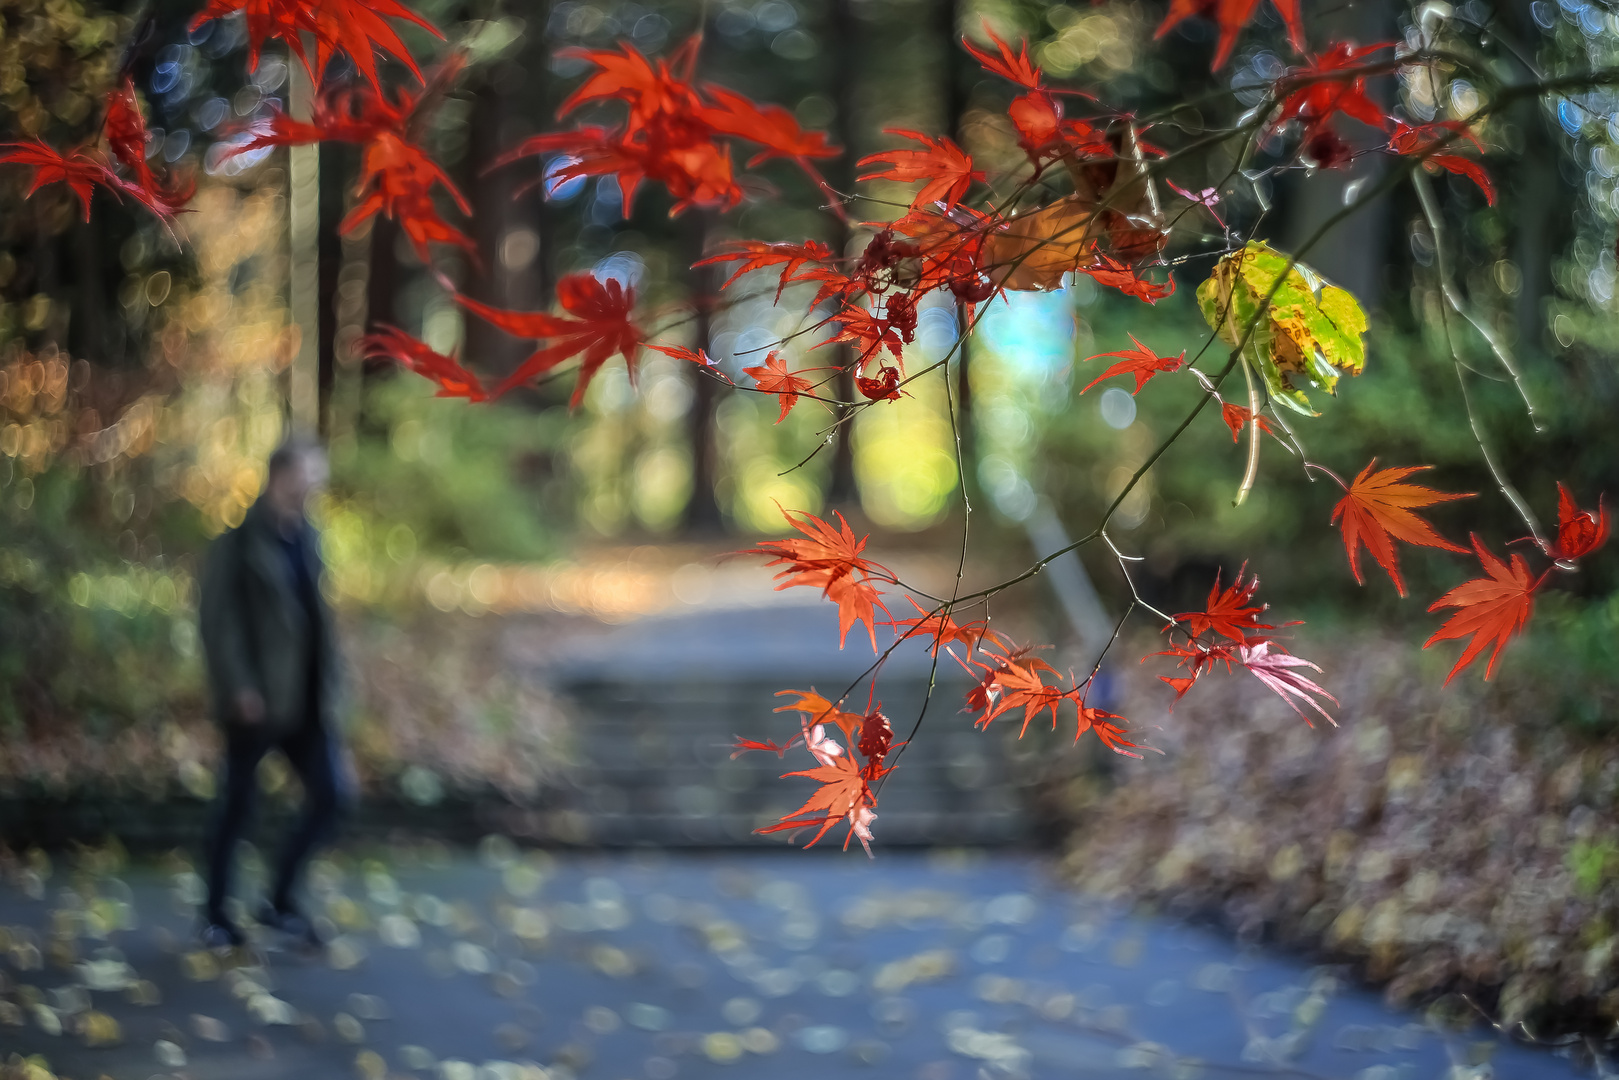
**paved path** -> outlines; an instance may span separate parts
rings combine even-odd
[[[341,856],[316,865],[317,898],[339,933],[325,956],[304,959],[281,951],[222,964],[186,944],[198,881],[182,864],[104,872],[58,865],[47,875],[16,871],[0,889],[0,1064],[12,1053],[42,1055],[56,1073],[79,1080],[422,1078],[447,1080],[673,1080],[677,1077],[898,1078],[905,1080],[1040,1077],[1327,1077],[1364,1080],[1556,1080],[1581,1074],[1560,1058],[1491,1041],[1483,1031],[1441,1036],[1317,967],[1244,953],[1215,935],[1109,911],[1058,889],[1029,856],[884,853],[875,861],[835,852],[573,855],[522,854],[494,840],[475,855],[425,848]]]

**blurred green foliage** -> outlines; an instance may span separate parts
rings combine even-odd
[[[343,514],[357,518],[363,538],[360,546],[331,552],[335,562],[358,558],[377,563],[403,564],[419,557],[537,561],[557,556],[571,524],[571,493],[566,471],[554,467],[578,426],[555,412],[536,414],[514,400],[477,407],[433,397],[429,382],[403,376],[374,379],[366,390],[360,430],[339,435],[332,440],[332,527],[353,530],[356,524],[340,522]]]

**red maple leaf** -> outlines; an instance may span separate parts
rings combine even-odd
[[[369,358],[384,358],[394,360],[410,370],[431,380],[439,385],[438,397],[463,397],[474,402],[484,401],[488,396],[477,376],[462,366],[456,359],[437,352],[423,342],[390,325],[381,325],[373,332],[364,336],[359,343],[361,354]]]
[[[248,68],[256,69],[264,41],[280,38],[301,61],[315,84],[321,83],[328,63],[339,52],[347,53],[362,76],[381,93],[374,52],[377,48],[402,62],[419,81],[423,77],[415,61],[387,20],[394,17],[416,24],[437,37],[444,37],[431,23],[394,0],[211,0],[192,20],[188,27],[193,30],[209,20],[244,11],[249,49]],[[316,53],[313,63],[306,51],[305,32],[314,39]]]
[[[1570,562],[1603,546],[1608,538],[1610,529],[1609,515],[1600,498],[1597,511],[1580,510],[1568,489],[1559,481],[1559,506],[1558,535],[1555,541],[1541,544],[1548,557],[1560,562]]]
[[[177,177],[171,174],[166,180],[160,180],[152,170],[147,155],[149,133],[141,111],[132,79],[127,77],[108,94],[103,134],[114,157],[134,175],[134,185],[146,194],[142,201],[153,208],[162,207],[171,214],[181,211],[195,193],[194,177]]]
[[[1133,374],[1135,378],[1135,387],[1131,394],[1137,394],[1151,378],[1160,373],[1179,371],[1184,365],[1184,351],[1176,357],[1161,357],[1145,346],[1130,333],[1130,337],[1137,347],[1135,350],[1118,351],[1099,354],[1086,358],[1086,362],[1103,357],[1117,357],[1124,358],[1109,367],[1100,375],[1080,391],[1081,395],[1098,383],[1119,374]]]
[[[1482,190],[1489,205],[1494,206],[1496,199],[1496,190],[1487,172],[1480,163],[1464,156],[1438,149],[1442,142],[1454,143],[1465,139],[1482,153],[1483,145],[1467,125],[1460,121],[1442,121],[1413,126],[1397,122],[1388,147],[1397,154],[1423,157],[1427,166],[1441,168],[1471,180]]]
[[[1299,707],[1299,703],[1307,704],[1336,727],[1336,720],[1310,695],[1316,695],[1338,704],[1337,699],[1317,683],[1293,669],[1304,667],[1322,671],[1316,664],[1283,651],[1272,652],[1275,643],[1261,640],[1257,645],[1239,647],[1239,662],[1265,685],[1276,693],[1302,718],[1312,726],[1310,719]]]
[[[858,304],[854,304],[844,308],[830,320],[839,327],[839,332],[820,344],[824,346],[844,342],[856,343],[859,350],[856,367],[862,367],[885,347],[898,362],[903,358],[903,345],[909,343],[912,337],[888,318],[874,314]]]
[[[899,372],[895,367],[885,365],[879,368],[880,378],[857,376],[854,381],[860,393],[869,400],[899,400],[901,395],[898,389]]]
[[[99,185],[121,200],[126,196],[142,204],[166,224],[172,221],[175,210],[155,194],[119,176],[99,151],[80,148],[63,154],[41,140],[0,143],[0,164],[15,164],[33,168],[33,175],[24,197],[30,197],[42,187],[55,183],[64,183],[80,201],[84,221],[90,221],[93,189]]]
[[[1077,272],[1085,274],[1100,285],[1117,289],[1123,293],[1153,304],[1173,294],[1176,286],[1172,273],[1168,275],[1166,282],[1161,285],[1138,275],[1133,269],[1103,253],[1096,261],[1076,268]]]
[[[1533,578],[1523,557],[1514,553],[1509,564],[1493,556],[1474,533],[1470,539],[1487,576],[1467,581],[1453,588],[1429,607],[1430,612],[1449,607],[1461,609],[1424,643],[1424,649],[1439,641],[1459,638],[1471,634],[1472,638],[1447,677],[1446,685],[1493,642],[1494,650],[1487,665],[1485,679],[1490,679],[1504,646],[1524,625],[1532,612],[1532,597],[1545,577]]]
[[[719,361],[708,354],[704,348],[693,349],[681,346],[654,344],[647,344],[646,347],[675,359],[688,361],[725,383],[734,385],[734,381],[719,368]]]
[[[1223,642],[1207,643],[1193,639],[1184,645],[1172,645],[1169,649],[1141,657],[1142,664],[1152,656],[1170,656],[1177,659],[1177,667],[1191,671],[1189,676],[1157,676],[1161,680],[1176,690],[1175,702],[1179,702],[1198,680],[1218,663],[1225,662],[1228,672],[1239,662],[1241,645]],[[1249,638],[1250,642],[1264,639]]]
[[[837,155],[820,132],[805,132],[788,111],[777,106],[762,106],[721,86],[696,86],[690,81],[699,39],[693,37],[668,58],[654,62],[626,43],[617,50],[565,49],[558,55],[591,63],[597,70],[564,101],[557,114],[562,117],[584,104],[615,101],[627,106],[626,123],[616,126],[583,125],[571,131],[543,134],[530,138],[494,162],[496,167],[529,155],[560,153],[574,159],[552,174],[554,179],[612,175],[621,187],[624,216],[629,216],[635,193],[643,178],[663,184],[675,199],[673,214],[692,206],[728,209],[740,202],[743,194],[734,177],[730,148],[715,141],[726,135],[761,145],[751,164],[777,157],[790,158],[831,195],[809,159]]]
[[[764,365],[743,368],[744,373],[753,377],[758,389],[763,392],[777,394],[780,405],[780,412],[776,424],[782,422],[799,399],[800,394],[813,389],[813,382],[801,374],[787,371],[785,359],[776,351],[766,355]]]
[[[1306,141],[1318,133],[1328,130],[1332,117],[1341,112],[1379,130],[1387,127],[1388,119],[1381,108],[1366,93],[1366,76],[1353,74],[1368,55],[1390,47],[1387,42],[1361,47],[1341,42],[1332,44],[1327,51],[1312,58],[1307,66],[1291,71],[1278,80],[1278,90],[1284,94],[1271,130],[1295,119],[1304,122]]]
[[[15,164],[30,167],[35,171],[24,197],[30,197],[43,187],[55,183],[64,183],[80,201],[85,222],[90,220],[93,192],[96,185],[104,186],[117,195],[124,191],[123,184],[99,156],[83,150],[74,150],[64,155],[42,141],[0,143],[0,164]]]
[[[970,39],[962,37],[963,48],[976,59],[986,71],[1001,76],[1029,90],[1042,89],[1041,69],[1030,61],[1027,40],[1020,41],[1019,53],[1014,54],[1009,44],[997,35],[986,20],[982,29],[996,48],[998,55],[994,55],[972,43]]]
[[[998,56],[976,46],[966,38],[961,39],[963,46],[988,71],[1012,81],[1028,91],[1011,101],[1007,113],[1018,134],[1018,142],[1038,170],[1051,160],[1078,152],[1092,156],[1113,157],[1114,150],[1091,125],[1082,120],[1063,120],[1063,104],[1057,94],[1044,88],[1041,71],[1029,58],[1027,40],[1020,41],[1017,53],[984,22],[984,31],[995,47]]]
[[[819,175],[805,159],[837,157],[842,150],[829,144],[825,132],[805,131],[791,112],[781,106],[772,104],[761,105],[742,95],[714,84],[703,84],[702,93],[719,104],[702,108],[699,114],[715,131],[759,144],[763,148],[745,163],[751,169],[773,158],[786,158],[796,162],[819,181]]]
[[[734,242],[725,250],[704,258],[693,264],[693,268],[723,263],[736,262],[742,263],[720,288],[725,290],[747,273],[776,266],[782,266],[775,298],[778,303],[787,284],[807,280],[821,280],[810,276],[795,276],[798,270],[807,263],[827,263],[834,257],[831,249],[822,242],[811,239],[801,243],[743,240]],[[838,274],[838,280],[849,281],[844,275]]]
[[[1359,562],[1360,547],[1363,543],[1376,560],[1388,573],[1400,596],[1406,596],[1406,588],[1400,573],[1394,540],[1465,554],[1467,549],[1445,539],[1412,511],[1434,504],[1471,497],[1472,493],[1444,493],[1422,486],[1403,482],[1406,478],[1431,466],[1390,468],[1373,472],[1377,462],[1374,457],[1346,489],[1344,496],[1335,506],[1330,520],[1335,523],[1342,517],[1342,536],[1351,569],[1358,584],[1364,584]]]
[[[364,145],[386,134],[409,141],[409,132],[423,121],[419,111],[426,102],[439,99],[465,68],[465,55],[456,51],[430,71],[424,91],[417,93],[397,87],[392,97],[368,85],[355,87],[331,83],[323,84],[315,96],[308,121],[296,120],[281,108],[273,106],[269,118],[251,128],[251,137],[230,149],[232,155],[273,147],[303,145],[332,141]]]
[[[613,354],[623,355],[633,379],[636,354],[646,335],[630,318],[635,302],[635,291],[612,279],[603,281],[586,272],[567,275],[557,285],[557,298],[567,317],[538,312],[516,312],[495,308],[454,293],[455,303],[515,337],[551,343],[536,350],[492,390],[490,396],[496,398],[573,357],[582,357],[570,408],[577,407],[595,373]]]
[[[1221,590],[1219,571],[1210,591],[1205,611],[1175,613],[1174,620],[1188,624],[1190,636],[1197,637],[1209,630],[1238,642],[1252,642],[1253,638],[1248,631],[1274,629],[1272,625],[1259,623],[1258,618],[1268,605],[1248,606],[1260,586],[1256,573],[1244,584],[1243,578],[1246,568],[1244,563],[1233,586]]]
[[[884,567],[861,556],[868,538],[856,539],[842,515],[837,512],[838,528],[807,512],[783,511],[784,517],[802,536],[764,542],[740,553],[771,557],[767,566],[786,566],[776,574],[778,591],[793,586],[819,587],[839,608],[840,648],[844,645],[848,631],[857,621],[866,624],[875,653],[876,649],[874,608],[888,612],[872,579],[894,582],[894,575]]]
[[[1258,0],[1171,0],[1170,10],[1155,32],[1155,38],[1160,38],[1191,15],[1207,15],[1215,20],[1221,31],[1211,70],[1219,70],[1230,56],[1241,30],[1251,19],[1258,5]],[[1290,43],[1296,52],[1304,52],[1305,41],[1299,0],[1273,0],[1273,5],[1286,26]]]
[[[358,187],[361,197],[341,223],[338,231],[346,236],[367,219],[379,213],[397,222],[423,263],[430,262],[429,244],[452,244],[476,255],[475,241],[442,219],[431,195],[435,186],[442,186],[462,214],[471,214],[471,206],[444,170],[419,147],[391,131],[382,132],[364,146]]]
[[[1239,441],[1242,430],[1254,420],[1254,415],[1248,407],[1221,401],[1221,417],[1230,429],[1234,443]],[[1267,419],[1261,415],[1257,421],[1259,428],[1281,441],[1276,433]]]
[[[925,181],[910,203],[913,208],[938,202],[946,212],[964,198],[973,182],[985,180],[985,173],[974,169],[972,158],[948,137],[932,138],[922,133],[905,129],[891,128],[884,131],[922,143],[923,150],[893,149],[869,155],[856,163],[859,169],[885,162],[888,168],[870,172],[857,178],[862,181],[884,179],[905,183]]]

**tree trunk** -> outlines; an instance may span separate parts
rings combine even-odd
[[[723,530],[724,522],[717,500],[718,458],[716,423],[718,392],[716,381],[692,364],[690,372],[694,394],[688,421],[690,445],[692,491],[684,513],[683,528],[690,534],[713,534]],[[715,298],[714,271],[712,267],[690,268],[688,276],[695,315],[693,348],[706,350],[710,347],[711,314]],[[686,260],[689,267],[705,255],[710,216],[702,212],[689,211]]]
[[[851,0],[830,0],[828,13],[829,51],[834,60],[829,66],[833,81],[830,89],[835,111],[831,134],[834,142],[844,148],[843,155],[828,164],[825,173],[832,187],[840,193],[852,192],[854,185],[853,117],[857,99],[858,60],[856,53],[859,38],[854,23]],[[852,421],[845,420],[849,409],[840,408],[834,436],[834,448],[827,500],[829,508],[852,508],[859,499],[854,470]],[[833,361],[840,370],[834,382],[835,394],[841,401],[853,401],[855,397],[853,364],[856,356],[846,345],[835,346]],[[830,245],[838,256],[846,255],[850,239],[850,229],[843,219],[837,218]]]
[[[343,243],[338,231],[344,212],[345,192],[350,178],[350,155],[347,147],[329,143],[320,146],[319,234],[317,244],[319,295],[318,299],[317,430],[319,438],[324,442],[331,433],[331,405],[336,369],[336,343],[339,321],[339,280],[343,262]]]

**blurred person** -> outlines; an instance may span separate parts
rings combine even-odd
[[[206,851],[208,892],[201,933],[205,945],[222,949],[242,945],[246,937],[227,911],[235,849],[249,823],[257,793],[257,768],[269,751],[282,750],[303,787],[303,813],[276,861],[272,890],[256,916],[259,922],[309,947],[321,944],[315,926],[293,897],[302,871],[316,847],[331,836],[350,795],[336,718],[340,667],[333,618],[319,588],[322,569],[317,534],[304,513],[309,498],[325,483],[329,466],[318,443],[294,436],[269,457],[264,489],[240,525],[216,538],[209,551],[201,584],[200,622],[213,708],[224,735],[223,779]]]

